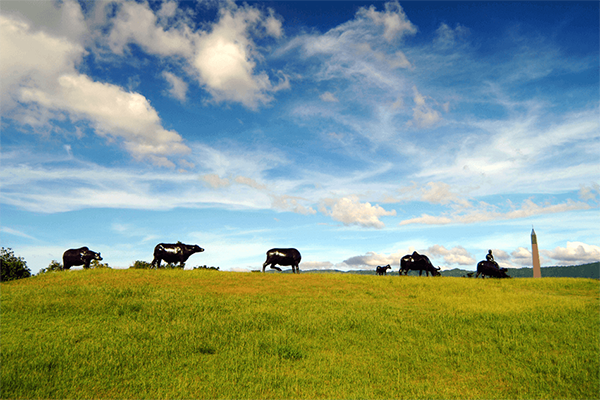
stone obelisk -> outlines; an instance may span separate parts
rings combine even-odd
[[[532,249],[533,272],[533,277],[536,278],[541,278],[541,272],[540,265],[539,252],[537,242],[537,238],[534,229],[532,229],[531,237]]]

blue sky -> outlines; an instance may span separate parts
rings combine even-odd
[[[156,243],[179,241],[199,245],[207,250],[190,258],[187,266],[210,265],[237,272],[259,269],[271,247],[296,247],[302,252],[301,268],[371,269],[389,263],[397,268],[400,257],[415,250],[428,255],[438,267],[472,269],[492,248],[500,265],[511,267],[531,266],[530,231],[535,226],[543,265],[572,265],[600,260],[599,21],[599,2],[366,2],[358,1],[190,2],[24,2],[3,0],[0,9],[2,144],[0,239],[24,259],[34,273],[61,257],[65,249],[84,246],[100,252],[111,267],[126,268],[136,260],[150,261]]]

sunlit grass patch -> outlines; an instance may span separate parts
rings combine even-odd
[[[482,280],[451,278],[353,276],[342,274],[245,274],[198,270],[93,270],[63,272],[2,284],[2,398],[65,398],[69,397],[156,398],[167,397],[262,398],[591,398],[598,392],[599,283],[581,279]]]

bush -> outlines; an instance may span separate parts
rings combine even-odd
[[[92,260],[90,264],[90,268],[93,269],[97,269],[106,268],[110,269],[111,267],[107,264],[109,263],[101,263],[100,261],[96,260]]]
[[[131,266],[129,267],[132,269],[149,269],[153,268],[152,264],[144,261],[138,260],[134,262],[135,263]]]
[[[134,263],[130,268],[135,269],[153,269],[155,268],[152,264],[145,261],[136,260]],[[163,269],[183,269],[185,265],[185,264],[181,265],[173,263],[168,263],[162,262],[160,268]]]
[[[52,260],[48,267],[40,270],[38,274],[39,275],[45,273],[52,272],[61,271],[64,269],[62,264],[56,260]]]
[[[219,267],[215,267],[213,266],[209,267],[206,265],[202,265],[204,266],[199,266],[193,267],[193,270],[201,269],[216,270],[218,271],[221,268]]]
[[[26,278],[31,276],[31,271],[27,266],[25,260],[21,257],[16,257],[11,249],[2,247],[0,251],[0,281],[4,282],[19,279]]]

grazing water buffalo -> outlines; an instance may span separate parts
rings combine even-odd
[[[511,278],[507,273],[507,268],[500,268],[496,262],[492,261],[480,261],[477,265],[477,270],[476,279],[481,274],[483,279],[486,276],[496,278]]]
[[[90,250],[88,247],[83,247],[76,249],[70,249],[65,251],[63,255],[63,269],[69,269],[73,266],[83,265],[85,269],[90,268],[90,263],[92,260],[96,260],[100,261],[103,260],[100,254]]]
[[[301,260],[301,254],[297,249],[293,248],[275,248],[270,250],[266,252],[267,259],[263,265],[262,270],[264,273],[266,265],[270,265],[270,268],[280,271],[282,270],[274,265],[288,266],[292,266],[292,273],[299,273],[299,264]]]
[[[424,269],[428,277],[430,272],[434,276],[440,276],[439,268],[434,267],[428,257],[424,255],[420,255],[415,250],[411,255],[407,255],[401,258],[401,267],[398,274],[402,275],[403,270],[406,276],[409,270],[419,270],[419,277],[422,273]]]
[[[379,275],[387,275],[387,269],[391,269],[391,267],[389,264],[385,266],[377,266],[376,269],[376,274]]]
[[[196,253],[205,251],[205,250],[197,245],[189,245],[178,242],[175,244],[159,243],[154,250],[154,257],[152,264],[156,268],[160,268],[161,262],[163,260],[168,263],[179,263],[181,267],[184,267],[186,262],[190,256]]]

